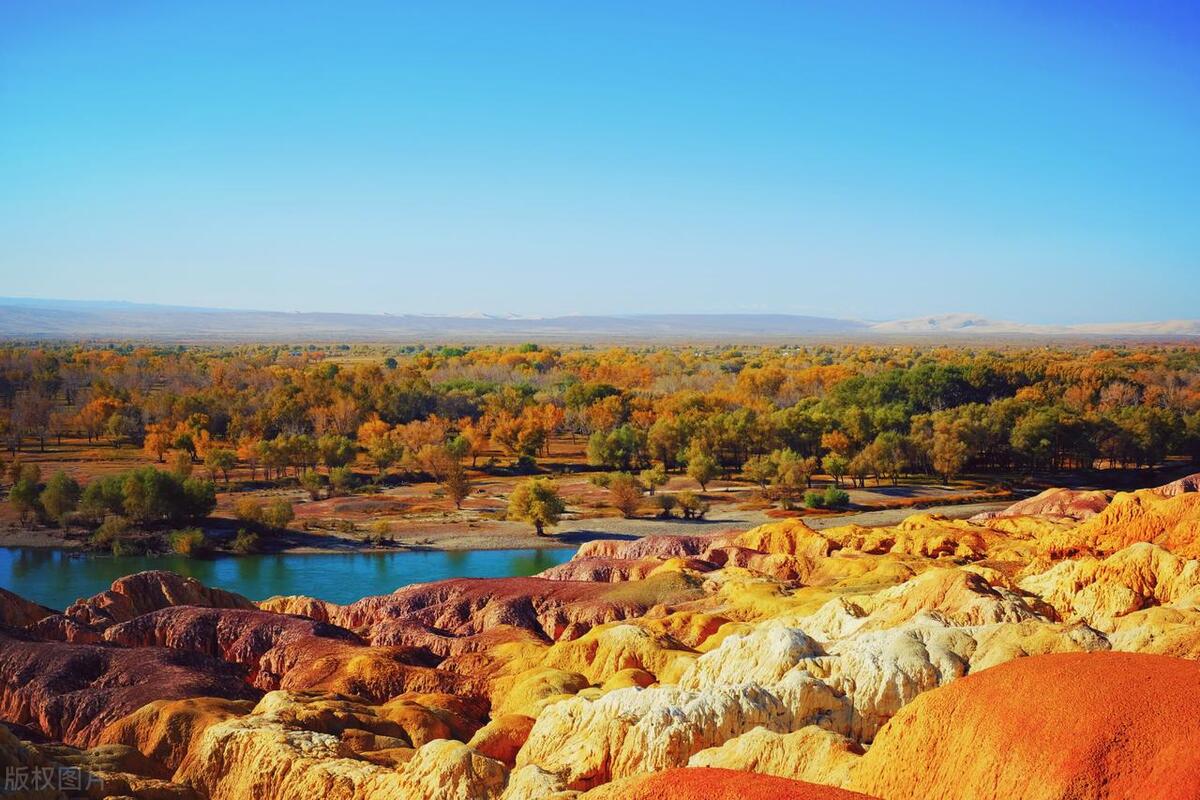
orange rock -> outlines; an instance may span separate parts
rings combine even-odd
[[[715,768],[678,768],[655,773],[630,777],[587,792],[579,800],[870,800],[865,795],[840,789],[765,775]]]
[[[54,610],[38,605],[0,587],[0,625],[6,625],[19,628],[30,626],[42,619],[56,613]]]
[[[209,725],[249,713],[255,705],[249,701],[229,700],[218,698],[190,698],[179,700],[159,700],[148,704],[128,715],[111,723],[102,730],[96,741],[105,744],[124,744],[135,748],[147,757],[161,764],[172,772],[179,766],[196,740]]]
[[[925,694],[901,710],[880,733],[851,776],[850,787],[889,800],[919,797],[929,800],[983,800],[1017,798],[1040,800],[1128,798],[1195,798],[1200,785],[1200,665],[1193,661],[1138,654],[1097,652],[1038,656],[1020,659],[982,671]]]
[[[534,723],[534,718],[518,714],[507,714],[494,719],[476,732],[467,744],[473,749],[483,755],[501,762],[511,769],[514,765],[517,753],[524,744]]]
[[[1066,555],[1090,551],[1102,554],[1109,554],[1138,542],[1149,542],[1163,547],[1178,556],[1188,558],[1200,558],[1200,492],[1187,492],[1169,496],[1160,495],[1156,490],[1141,490],[1131,493],[1118,493],[1106,509],[1073,529],[1053,536],[1048,543],[1054,551]]]

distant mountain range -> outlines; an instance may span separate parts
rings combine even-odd
[[[967,314],[953,314],[880,322],[781,314],[654,314],[529,317],[478,314],[458,316],[249,311],[115,302],[12,298],[0,298],[0,339],[32,339],[274,340],[424,341],[435,340],[709,340],[748,341],[769,339],[850,337],[854,338],[943,336],[956,338],[983,336],[1165,337],[1170,338],[1200,336],[1200,320],[1064,325],[1040,325],[998,321]]]

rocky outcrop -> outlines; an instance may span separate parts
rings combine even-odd
[[[489,800],[500,797],[508,775],[504,764],[477,753],[461,742],[439,739],[417,748],[403,761],[382,766],[357,755],[348,742],[338,735],[304,729],[269,705],[246,716],[208,726],[176,774],[175,780],[195,788],[211,800],[240,800],[251,797],[257,800],[387,800],[434,797],[450,800]]]
[[[0,624],[16,628],[22,628],[33,625],[43,618],[53,615],[55,611],[27,600],[0,587]]]
[[[1034,800],[1071,798],[1192,797],[1200,783],[1200,707],[1195,691],[1200,684],[1200,663],[1178,659],[1127,653],[1054,654],[1018,660],[983,671],[923,695],[897,713],[853,771],[849,787],[888,800],[920,797],[932,800],[987,800],[1018,797]]]
[[[1079,521],[1087,519],[1101,512],[1107,507],[1113,496],[1113,492],[1101,490],[1077,490],[1065,488],[1049,488],[1034,496],[1017,502],[1000,511],[986,512],[971,517],[969,521],[978,523],[1001,518],[1025,516],[1063,518]]]
[[[717,568],[717,564],[694,557],[627,559],[591,557],[587,558],[576,558],[540,573],[538,577],[549,580],[609,583],[644,579],[665,567],[677,570],[690,570],[694,572],[707,572]]]
[[[848,783],[850,773],[865,751],[854,739],[814,726],[809,726],[785,734],[759,728],[729,740],[720,746],[700,751],[691,757],[687,765],[693,767],[711,767],[751,772],[828,785],[839,786]]]
[[[245,683],[242,669],[201,654],[157,648],[132,649],[40,641],[10,630],[0,633],[0,719],[32,726],[48,737],[84,747],[95,743],[105,726],[155,700],[191,697],[219,697],[229,699],[254,699],[258,692]]]
[[[1076,527],[1050,537],[1047,544],[1055,555],[1069,557],[1081,554],[1108,555],[1140,541],[1156,544],[1183,558],[1200,558],[1200,492],[1185,492],[1166,497],[1154,490],[1140,490],[1132,493],[1119,492],[1105,510]]]
[[[1065,620],[1081,620],[1103,630],[1112,630],[1116,619],[1147,607],[1171,604],[1190,599],[1200,599],[1200,561],[1182,558],[1159,546],[1143,542],[1130,545],[1103,559],[1088,557],[1060,562],[1044,572],[1026,577],[1020,581],[1020,588],[1039,597],[1054,608],[1059,617]]]
[[[132,747],[173,773],[182,762],[203,731],[211,725],[249,713],[255,705],[250,701],[203,697],[178,700],[156,700],[107,725],[96,738],[98,742],[108,744],[122,744]]]
[[[383,621],[398,619],[417,623],[455,635],[476,635],[493,626],[506,625],[536,632],[549,640],[577,636],[594,626],[641,615],[657,604],[682,602],[700,597],[702,592],[696,582],[678,573],[664,573],[629,586],[617,585],[610,588],[592,583],[531,578],[491,579],[455,579],[405,588],[389,595],[369,597],[338,610],[329,621],[352,630],[368,628]]]
[[[126,647],[163,647],[200,653],[242,666],[246,671],[248,681],[258,688],[268,691],[279,687],[284,677],[297,666],[353,648],[362,648],[363,642],[355,634],[342,628],[308,619],[255,610],[188,607],[172,607],[145,614],[129,621],[113,625],[102,633],[106,641]]]
[[[195,606],[219,608],[253,609],[255,605],[240,595],[215,588],[206,587],[197,580],[166,571],[148,571],[117,579],[109,589],[88,599],[75,601],[63,614],[78,624],[98,628],[102,628],[162,609],[174,606]]]
[[[864,795],[840,789],[765,775],[751,775],[726,769],[704,768],[669,769],[652,775],[642,775],[615,782],[582,795],[581,800],[871,800]]]
[[[770,689],[751,683],[692,690],[672,686],[621,689],[592,700],[579,696],[552,704],[541,712],[516,760],[517,769],[531,765],[556,778],[558,789],[588,789],[617,778],[684,765],[692,755],[759,727],[784,733],[836,715],[842,704],[825,686],[801,673],[792,673],[788,680]]]
[[[1178,495],[1187,493],[1200,492],[1200,473],[1195,473],[1158,487],[1156,487],[1150,491],[1162,497],[1173,497]]]

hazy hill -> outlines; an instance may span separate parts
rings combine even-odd
[[[0,337],[11,339],[70,339],[151,338],[174,340],[205,339],[318,339],[329,340],[548,339],[555,340],[692,339],[743,341],[768,338],[899,335],[1022,335],[1187,336],[1200,335],[1200,320],[1134,323],[1103,323],[1084,325],[1035,325],[996,321],[970,314],[954,314],[872,323],[845,319],[779,314],[687,314],[589,315],[552,317],[404,315],[249,311],[113,302],[66,301],[45,299],[0,298]]]

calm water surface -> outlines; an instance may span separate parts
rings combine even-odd
[[[143,570],[163,569],[194,577],[203,583],[239,593],[255,601],[276,595],[304,594],[339,603],[348,603],[368,595],[383,594],[409,584],[455,577],[498,577],[531,575],[569,560],[574,551],[566,548],[463,551],[401,551],[377,553],[280,554],[192,559],[176,556],[96,556],[42,548],[0,547],[0,587],[59,611],[76,600],[106,590],[116,578]]]

